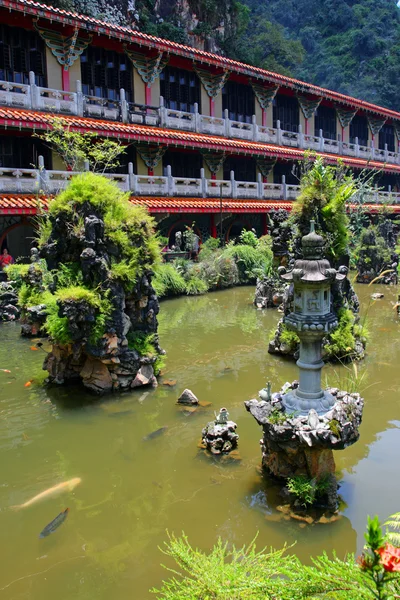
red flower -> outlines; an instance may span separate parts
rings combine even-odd
[[[381,558],[381,564],[385,571],[392,572],[400,572],[400,548],[399,548],[387,543],[386,545],[378,550],[378,552]]]

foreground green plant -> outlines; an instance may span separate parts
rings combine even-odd
[[[171,578],[163,582],[161,589],[150,590],[161,600],[318,600],[393,600],[400,595],[400,559],[396,558],[400,550],[388,545],[378,522],[376,518],[368,521],[365,552],[357,563],[351,553],[343,560],[339,559],[334,552],[332,559],[325,553],[312,560],[312,565],[303,565],[295,555],[287,553],[292,547],[285,547],[279,550],[263,549],[257,552],[254,539],[248,546],[237,548],[219,539],[209,554],[192,547],[184,534],[179,538],[169,533],[162,552],[176,562],[177,568],[163,566],[172,574]]]

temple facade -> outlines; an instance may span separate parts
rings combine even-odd
[[[72,175],[55,152],[51,152],[36,135],[50,127],[54,116],[62,116],[72,131],[93,131],[99,136],[118,140],[127,147],[118,170],[108,174],[123,189],[130,192],[132,202],[145,204],[156,219],[161,233],[172,239],[176,232],[191,224],[203,241],[210,236],[232,238],[244,228],[254,228],[260,235],[267,232],[267,212],[278,207],[289,210],[298,193],[297,163],[309,149],[323,156],[327,162],[334,163],[340,158],[344,164],[356,172],[366,169],[375,171],[377,189],[368,200],[368,208],[373,213],[384,202],[400,213],[400,113],[303,82],[234,61],[230,59],[122,27],[27,0],[0,0],[0,247],[6,247],[14,257],[27,255],[34,235],[34,220],[39,201],[43,205],[66,185]]]

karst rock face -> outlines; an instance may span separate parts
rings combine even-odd
[[[143,385],[157,385],[154,365],[159,354],[163,353],[158,344],[157,327],[158,301],[151,280],[156,245],[152,228],[152,220],[142,208],[132,207],[127,199],[111,183],[98,176],[87,174],[80,177],[79,185],[73,181],[69,188],[53,201],[56,205],[50,207],[51,234],[40,250],[41,257],[46,259],[49,271],[55,274],[50,288],[56,300],[55,316],[63,333],[49,331],[53,343],[52,350],[45,359],[44,368],[48,370],[50,382],[61,384],[80,380],[84,386],[97,393],[126,390]],[[65,286],[65,265],[76,279],[71,286]],[[90,192],[86,193],[82,181],[86,176]],[[94,196],[95,201],[84,201],[85,195]],[[109,194],[110,198],[98,199],[100,193]]]

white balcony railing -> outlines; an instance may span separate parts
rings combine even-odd
[[[197,104],[194,105],[194,112],[184,112],[165,107],[161,97],[159,107],[136,104],[126,101],[125,91],[121,88],[119,100],[102,98],[83,94],[80,81],[76,82],[78,92],[66,92],[36,86],[34,72],[29,73],[29,84],[22,84],[0,81],[0,105],[45,111],[57,114],[70,114],[135,124],[141,124],[231,138],[302,149],[307,149],[342,156],[353,157],[400,165],[400,152],[389,151],[386,144],[384,149],[377,148],[371,143],[368,147],[359,145],[357,138],[351,143],[324,138],[321,129],[317,135],[304,134],[300,124],[298,132],[292,132],[281,129],[279,120],[276,128],[257,125],[255,115],[250,124],[231,120],[226,109],[222,118],[203,115],[199,113]]]
[[[133,163],[128,163],[128,174],[106,174],[106,177],[116,182],[119,188],[125,192],[130,192],[134,196],[210,198],[260,200],[281,200],[292,201],[296,199],[299,193],[300,186],[286,184],[285,177],[282,177],[282,183],[264,183],[260,174],[255,182],[237,181],[232,170],[229,180],[222,180],[206,179],[204,169],[201,169],[200,178],[172,177],[171,167],[167,167],[165,176],[136,175],[133,171]],[[44,169],[43,157],[39,157],[40,169],[28,169],[0,168],[0,193],[49,194],[54,195],[65,189],[68,183],[77,172]],[[363,202],[375,204],[400,204],[400,192],[385,192],[377,190],[362,198]]]

